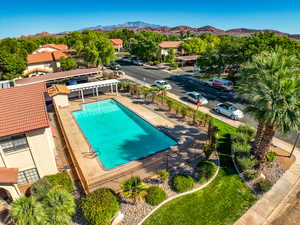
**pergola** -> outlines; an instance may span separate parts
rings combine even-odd
[[[117,96],[118,94],[118,83],[121,82],[115,79],[110,79],[112,80],[106,80],[93,82],[85,83],[74,85],[67,86],[71,93],[72,92],[78,92],[81,96],[83,103],[84,101],[84,95],[83,91],[86,90],[92,90],[93,94],[94,97],[95,93],[97,97],[99,94],[99,88],[108,87],[110,87],[111,93],[113,93],[115,88],[115,92]]]

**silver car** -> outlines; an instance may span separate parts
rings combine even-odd
[[[163,80],[157,80],[154,82],[154,86],[159,87],[165,88],[169,90],[170,89],[172,89],[171,85],[167,82]]]
[[[243,118],[244,116],[243,112],[237,108],[233,105],[229,103],[218,103],[214,108],[215,111],[230,118],[234,120],[239,120]]]
[[[188,99],[192,102],[196,104],[199,98],[200,101],[200,104],[203,105],[204,105],[208,104],[208,100],[199,93],[194,91],[192,92],[188,92],[187,95]]]

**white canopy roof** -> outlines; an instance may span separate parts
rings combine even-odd
[[[83,90],[89,89],[93,89],[99,87],[103,87],[108,86],[115,85],[119,83],[119,81],[115,79],[110,79],[112,80],[106,80],[93,82],[85,83],[74,85],[67,86],[68,88],[71,92]]]

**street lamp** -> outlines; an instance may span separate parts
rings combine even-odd
[[[291,152],[289,156],[290,158],[292,156],[297,144],[300,134],[300,133],[298,133],[293,147]]]

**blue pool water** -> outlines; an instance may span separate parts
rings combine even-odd
[[[134,113],[126,107],[119,103],[111,99],[82,105],[83,109],[79,111],[74,111],[73,114],[81,129],[102,163],[105,169],[111,169],[117,166],[139,159],[168,148],[169,147],[177,144],[176,142]]]

